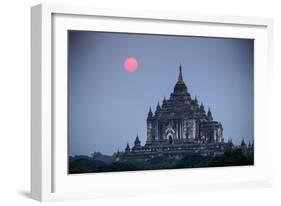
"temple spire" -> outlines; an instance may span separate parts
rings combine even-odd
[[[138,133],[134,142],[134,146],[135,150],[136,148],[140,148],[141,147],[141,143],[139,139],[138,135]]]
[[[205,112],[204,106],[202,101],[201,100],[200,109],[200,110]]]
[[[176,83],[184,83],[182,73],[182,68],[181,63],[179,69],[179,73],[178,82]]]
[[[157,110],[161,109],[159,101],[158,102],[156,110],[157,108]]]
[[[207,117],[209,121],[212,121],[213,119],[212,114],[210,108],[210,106],[207,113]]]
[[[177,82],[174,88],[174,92],[177,93],[187,93],[187,88],[185,84],[183,79],[182,68],[181,64],[180,63],[179,70],[179,74]]]
[[[194,100],[197,105],[198,103],[197,96],[196,95]]]
[[[130,152],[130,147],[128,141],[125,149],[125,152]]]
[[[149,121],[153,119],[153,113],[151,108],[150,106],[147,118],[147,121]]]
[[[135,141],[139,142],[139,139],[138,134],[137,132],[136,139]]]

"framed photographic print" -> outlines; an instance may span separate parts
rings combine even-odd
[[[272,20],[265,18],[218,16],[177,13],[153,13],[141,11],[130,11],[99,9],[47,4],[32,7],[32,152],[31,156],[32,168],[31,194],[33,198],[41,201],[101,197],[186,191],[202,191],[206,190],[266,186],[272,186],[272,143],[273,139],[267,125],[267,119],[271,117],[269,112],[272,71]]]

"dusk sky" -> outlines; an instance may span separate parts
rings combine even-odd
[[[220,121],[223,125],[225,142],[231,137],[234,143],[240,143],[243,137],[246,141],[253,140],[253,54],[254,40],[246,39],[212,38],[179,36],[147,35],[98,32],[69,31],[68,88],[68,121],[69,155],[90,154],[96,151],[106,154],[111,154],[119,149],[123,151],[128,141],[131,147],[138,133],[142,146],[146,142],[146,120],[150,105],[154,113],[158,101],[162,102],[164,96],[169,97],[177,81],[179,70],[179,64],[182,64],[184,81],[192,98],[196,95],[199,102],[203,102],[206,111],[211,108],[214,120]],[[135,72],[127,72],[124,67],[124,61],[129,57],[134,57],[138,62],[138,66]]]

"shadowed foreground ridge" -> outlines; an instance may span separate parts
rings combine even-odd
[[[225,150],[224,154],[219,156],[204,156],[197,154],[187,155],[180,159],[175,157],[161,156],[154,157],[149,160],[124,160],[116,161],[116,157],[119,155],[116,153],[111,156],[102,155],[101,153],[96,153],[91,156],[73,156],[69,157],[69,173],[72,174],[86,173],[107,172],[130,171],[148,170],[171,169],[193,168],[208,167],[236,166],[254,165],[253,145],[248,146],[242,145]],[[112,160],[107,162],[100,160],[104,156],[108,157]]]

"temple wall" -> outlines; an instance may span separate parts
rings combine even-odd
[[[190,119],[192,120],[188,120],[188,127],[187,125],[188,133],[188,139],[195,139],[196,137],[196,120],[194,119]]]
[[[147,141],[152,141],[152,123],[153,122],[149,121],[147,123]]]
[[[183,123],[183,139],[187,139],[187,136],[188,128],[187,125],[188,127],[187,123],[188,124],[187,120],[184,120]]]
[[[177,140],[179,137],[179,133],[178,130],[179,132],[178,127],[178,121],[176,119],[175,124],[176,138]]]

